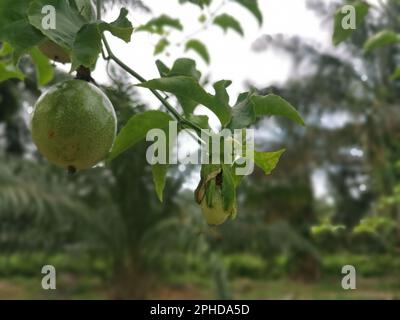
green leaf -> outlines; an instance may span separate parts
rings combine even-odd
[[[125,8],[121,8],[119,16],[114,22],[109,23],[101,22],[99,23],[99,27],[101,31],[105,31],[106,30],[110,32],[115,36],[119,38],[128,43],[131,41],[131,37],[133,32],[133,27],[131,23],[127,18],[128,12],[129,11]]]
[[[175,19],[164,14],[151,20],[144,25],[137,28],[136,30],[137,32],[144,31],[151,32],[149,33],[163,34],[165,33],[165,29],[166,27],[173,28],[179,30],[183,30],[183,27],[179,19]]]
[[[187,117],[193,113],[196,108],[199,104],[199,103],[185,96],[177,96],[177,99],[182,108],[184,113]]]
[[[260,152],[254,151],[254,160],[255,164],[263,170],[266,175],[269,175],[276,167],[282,155],[285,151],[284,149],[274,152]]]
[[[217,175],[222,171],[220,165],[208,164],[203,164],[201,167],[201,179],[195,191],[195,199],[198,204],[202,204],[201,203],[205,195],[208,197],[207,202],[210,207],[212,204],[212,196],[215,190],[215,179]]]
[[[199,84],[195,78],[187,76],[174,76],[172,77],[154,79],[137,85],[137,86],[146,88],[150,89],[159,90],[175,94],[176,95],[190,98],[206,106],[212,106],[214,102],[213,96],[207,93]]]
[[[126,42],[130,41],[133,29],[131,24],[127,18],[128,11],[122,7],[118,19],[111,23],[99,22],[88,23],[83,25],[76,34],[72,49],[72,70],[74,70],[81,65],[93,69],[100,54],[102,45],[101,38],[101,32],[107,31],[111,32],[114,36],[118,37]]]
[[[196,68],[196,63],[193,59],[181,58],[175,61],[173,66],[167,76],[169,77],[178,76],[187,76],[192,77],[197,80],[199,80],[201,76],[201,72]],[[198,106],[199,103],[195,101],[188,97],[177,95],[177,98],[183,110],[185,115],[188,116],[193,113],[194,109]]]
[[[263,22],[263,16],[258,4],[258,0],[233,0],[247,9],[253,14],[259,23],[261,26]]]
[[[157,55],[161,53],[168,47],[170,43],[169,42],[166,38],[162,38],[156,45],[154,51],[154,55]]]
[[[230,29],[234,30],[242,36],[244,36],[244,32],[242,28],[240,23],[235,18],[230,15],[226,14],[221,14],[214,19],[214,24],[215,24],[219,26],[226,32]]]
[[[335,46],[349,38],[354,31],[362,24],[369,10],[369,5],[366,3],[361,1],[357,1],[351,5],[355,8],[356,29],[347,29],[343,28],[342,23],[349,13],[346,10],[344,13],[342,12],[343,6],[336,11],[334,18],[334,22],[333,43]]]
[[[71,69],[74,70],[81,65],[93,69],[95,65],[99,55],[101,51],[101,35],[99,31],[96,23],[90,23],[84,25],[79,31],[73,44],[72,53],[72,65]]]
[[[232,112],[231,108],[229,104],[229,96],[226,89],[233,83],[229,80],[222,80],[217,82],[213,85],[215,92],[215,98],[216,102],[214,105],[214,110],[212,110],[217,116],[220,120],[223,127],[224,126],[231,120],[231,112]]]
[[[241,167],[243,166],[240,166],[235,162],[231,168],[231,173],[233,177],[234,183],[236,188],[240,185],[244,177],[243,175],[236,175],[236,169]]]
[[[0,57],[5,57],[3,56],[11,55],[13,51],[13,49],[10,44],[9,44],[5,42],[1,43],[0,42],[1,47],[0,52]]]
[[[169,115],[163,112],[155,110],[153,110],[134,115],[121,130],[118,135],[112,149],[108,159],[110,161],[114,159],[122,153],[133,146],[137,143],[142,140],[146,137],[148,131],[156,128],[163,129],[168,127],[169,123],[172,119]]]
[[[192,77],[197,80],[199,80],[201,76],[201,72],[197,69],[195,61],[191,59],[185,58],[180,58],[175,61],[171,70],[170,71],[167,76],[169,77],[178,76],[188,76]]]
[[[30,24],[27,18],[27,9],[28,9],[30,0],[0,0],[0,42],[8,42],[14,49],[15,63],[21,55],[41,42],[45,37],[35,28]]]
[[[161,77],[166,77],[170,73],[170,69],[160,60],[156,60],[156,65],[158,70]]]
[[[200,85],[197,80],[192,77],[186,76],[174,76],[172,77],[154,79],[137,85],[137,86],[155,90],[158,90],[168,92],[180,97],[192,100],[205,106],[215,113],[223,125],[227,124],[230,120],[230,108],[225,103],[226,98],[225,94],[228,81],[222,81],[215,84],[216,93],[216,97],[206,92]]]
[[[194,51],[208,64],[210,63],[210,56],[207,48],[201,41],[194,39],[192,39],[187,42],[185,46],[185,51],[193,50]]]
[[[305,125],[304,121],[296,109],[289,103],[285,100],[279,96],[272,94],[268,94],[270,95],[264,96],[255,95],[251,97],[251,100],[254,105],[254,109],[256,117],[265,116],[282,116],[287,118],[301,125]]]
[[[282,98],[276,95],[272,94],[266,96],[262,96],[247,92],[246,92],[239,95],[238,99],[235,105],[232,109],[232,117],[230,123],[226,126],[231,129],[240,129],[245,128],[255,123],[258,117],[265,116],[283,116],[301,125],[305,125],[303,120],[297,110],[292,105]]]
[[[28,12],[29,20],[31,24],[43,33],[43,34],[66,50],[70,52],[74,46],[75,38],[79,30],[86,24],[86,20],[80,15],[78,11],[70,6],[68,1],[62,0],[35,0],[30,4]],[[42,25],[42,20],[44,16],[42,13],[42,8],[47,5],[52,5],[56,11],[56,29],[45,29]]]
[[[167,163],[158,163],[151,165],[153,181],[158,199],[162,202],[163,202],[163,192],[165,187],[166,181],[167,172],[169,165],[167,160]],[[169,126],[167,126],[163,128],[158,128],[164,131],[165,135],[167,137],[166,144],[167,142],[166,151],[166,159],[169,159],[170,155],[175,144],[168,139],[169,135]]]
[[[206,184],[205,194],[206,202],[208,207],[213,207],[213,200],[215,192],[218,192],[216,186],[216,182],[214,178],[212,181],[211,179],[207,185]]]
[[[159,164],[154,164],[156,165],[152,165],[152,172],[153,180],[155,187],[156,193],[161,203],[162,201],[163,203],[163,192],[165,187],[166,181],[166,177],[168,166],[169,165]]]
[[[400,43],[400,34],[390,30],[383,30],[378,33],[372,36],[365,42],[364,47],[364,52],[367,53],[380,47],[391,45],[396,43]]]
[[[222,165],[222,190],[221,188],[222,193],[224,208],[224,210],[228,210],[233,207],[235,206],[236,198],[236,191],[234,179],[231,172],[230,168],[226,165]]]
[[[197,115],[189,114],[187,117],[188,120],[194,123],[203,129],[209,129],[209,120],[208,116],[204,115]]]
[[[34,0],[29,9],[29,21],[50,39],[72,54],[72,65],[71,69],[74,70],[81,65],[93,69],[101,51],[101,32],[107,31],[129,43],[133,29],[131,24],[127,18],[128,11],[124,8],[121,8],[119,16],[113,23],[99,22],[86,23],[86,19],[81,16],[75,7],[70,6],[68,1],[58,0]],[[43,29],[42,22],[43,15],[40,10],[46,3],[54,6],[56,10],[56,29]]]
[[[71,2],[71,6],[76,5],[76,8],[80,15],[84,17],[87,22],[93,22],[97,19],[96,15],[95,8],[92,4],[92,0],[75,0]]]
[[[254,109],[254,105],[251,99],[252,94],[248,92],[240,94],[237,101],[235,105],[232,109],[232,117],[231,121],[228,126],[228,128],[233,129],[240,129],[245,128],[256,122],[257,117]]]
[[[30,54],[33,61],[36,69],[36,73],[37,81],[40,86],[43,86],[47,84],[53,79],[54,75],[54,68],[50,61],[45,55],[41,53],[39,49],[37,47],[30,50]]]
[[[13,78],[18,78],[16,79],[23,80],[24,78],[24,74],[15,66],[9,61],[0,61],[0,82]]]
[[[152,166],[153,181],[154,183],[156,192],[158,197],[161,202],[163,202],[163,193],[166,183],[167,169],[168,171],[169,165],[170,164],[160,164],[162,163],[153,165]],[[167,150],[166,159],[169,159],[170,155],[173,151],[173,146],[174,148],[175,143],[171,143],[167,138]],[[165,131],[166,137],[169,137],[169,128],[167,128],[163,130]]]

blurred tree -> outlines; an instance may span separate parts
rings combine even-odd
[[[360,222],[361,218],[368,214],[378,214],[376,203],[380,197],[392,194],[399,173],[395,166],[400,155],[398,136],[400,132],[400,120],[398,114],[399,88],[400,82],[391,76],[398,65],[399,47],[395,46],[382,48],[371,54],[365,55],[361,46],[369,36],[379,30],[389,28],[399,32],[398,18],[400,11],[400,4],[396,1],[388,1],[375,8],[375,15],[369,16],[364,25],[354,32],[350,40],[340,45],[340,50],[322,49],[310,41],[296,37],[275,36],[263,36],[254,43],[254,50],[260,52],[270,49],[282,51],[291,56],[294,62],[294,68],[289,81],[282,86],[263,89],[263,93],[274,92],[285,96],[297,106],[306,119],[307,130],[298,129],[284,120],[277,127],[285,127],[282,131],[276,130],[274,124],[275,120],[261,123],[260,127],[270,133],[267,140],[262,142],[266,148],[281,147],[283,140],[288,147],[280,167],[268,181],[257,180],[257,176],[247,192],[253,198],[252,203],[258,202],[269,214],[287,218],[284,212],[291,212],[293,216],[288,218],[297,229],[308,228],[317,221],[327,217],[316,217],[311,194],[313,188],[312,177],[317,171],[324,172],[327,180],[325,201],[334,206],[333,216],[329,217],[333,223],[344,224],[350,230]],[[346,2],[340,1],[329,3],[321,1],[308,1],[309,6],[323,17],[331,19],[335,10]],[[282,192],[286,197],[292,193],[297,202],[293,211],[292,201],[282,201],[282,205],[277,205],[277,200]],[[391,218],[400,217],[400,212],[398,206],[392,206]],[[277,191],[268,195],[267,190],[275,190]],[[325,183],[319,178],[318,185]],[[303,200],[305,205],[301,211]]]

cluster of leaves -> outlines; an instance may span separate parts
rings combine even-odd
[[[93,69],[102,48],[101,35],[106,30],[125,41],[129,43],[133,29],[132,25],[126,17],[128,13],[127,9],[122,9],[119,16],[114,22],[108,23],[96,20],[94,12],[88,14],[77,8],[82,1],[72,0],[5,0],[0,3],[0,41],[3,45],[0,54],[5,59],[2,59],[0,69],[8,72],[1,72],[1,80],[13,77],[22,79],[23,75],[16,67],[20,58],[24,54],[30,54],[36,68],[39,85],[45,85],[52,79],[53,69],[49,60],[40,50],[40,46],[50,41],[59,47],[71,58],[71,72],[82,66]],[[45,15],[41,10],[47,6],[53,6],[56,14],[56,28],[48,28],[42,23]],[[91,2],[87,0],[80,5],[91,8]]]
[[[193,111],[199,104],[208,108],[218,117],[222,129],[244,129],[256,123],[261,116],[282,116],[290,119],[301,125],[305,125],[298,112],[286,101],[280,97],[272,94],[261,96],[254,92],[247,92],[240,94],[235,104],[231,107],[227,89],[232,82],[225,80],[218,81],[213,85],[215,93],[211,94],[202,87],[199,82],[201,74],[196,68],[196,62],[190,59],[183,58],[175,61],[171,69],[163,63],[157,60],[160,78],[149,80],[137,86],[171,93],[176,96],[183,110],[183,115],[200,125],[201,129],[210,129],[207,116],[193,115]],[[118,135],[109,159],[111,160],[144,138],[149,130],[156,128],[167,130],[171,117],[161,111],[148,111],[132,117]],[[205,183],[216,177],[219,173],[223,173],[222,190],[225,208],[231,207],[236,199],[235,190],[240,183],[241,177],[234,174],[235,163],[231,166],[205,164],[202,169],[205,174],[203,181]],[[284,150],[280,150],[276,152],[260,152],[256,151],[243,155],[251,158],[267,175],[275,168]],[[154,165],[153,170],[153,176],[159,198],[162,199],[162,193],[165,183],[167,165]]]
[[[126,42],[130,42],[133,29],[131,22],[127,19],[128,11],[122,7],[119,17],[113,22],[108,23],[96,18],[90,0],[5,0],[0,3],[0,41],[4,44],[0,56],[6,58],[1,60],[5,64],[0,67],[7,72],[0,72],[2,79],[13,77],[23,79],[23,75],[17,68],[19,58],[24,54],[30,54],[37,69],[38,81],[44,86],[51,78],[51,65],[48,59],[40,50],[41,45],[50,42],[65,52],[71,63],[71,72],[83,66],[89,69],[94,69],[104,45],[109,59],[113,60],[133,76],[135,74],[115,57],[102,34],[107,31]],[[210,129],[207,116],[194,116],[195,107],[201,105],[211,110],[218,117],[222,129],[244,129],[256,123],[261,116],[283,116],[303,126],[303,120],[297,111],[286,101],[280,97],[272,94],[264,96],[259,95],[255,92],[246,92],[239,95],[235,104],[231,105],[227,90],[231,83],[228,79],[214,83],[214,94],[207,92],[200,83],[201,73],[197,70],[195,61],[184,58],[176,60],[171,69],[162,62],[156,61],[160,77],[149,81],[143,80],[136,86],[149,89],[154,93],[161,91],[175,96],[181,107],[183,114],[173,110],[167,102],[163,103],[180,123],[182,128],[188,124],[190,128],[204,129]],[[145,138],[148,131],[155,128],[167,130],[169,123],[173,118],[167,113],[156,110],[135,114],[121,130],[112,149],[109,158],[109,162]],[[219,185],[224,209],[235,207],[236,199],[236,189],[242,177],[235,176],[234,165],[203,165],[200,188],[208,188],[210,180],[215,180],[219,174],[223,177]],[[271,152],[260,152],[252,150],[243,156],[255,162],[267,175],[275,168],[283,151]],[[147,31],[165,36],[167,28],[183,29],[179,20],[162,15],[139,27],[137,31]],[[157,164],[152,167],[153,178],[158,196],[162,199],[168,165]],[[243,35],[243,30],[237,20],[226,14],[217,16],[211,15],[214,23],[225,30],[232,29]],[[43,24],[43,8],[50,5],[56,9],[56,28],[46,28]],[[262,23],[262,15],[257,2],[253,0],[231,0],[245,7]],[[186,45],[188,49],[194,49],[208,62],[209,56],[205,46],[192,38]],[[190,1],[201,8],[211,5],[212,0]],[[160,47],[166,46],[166,39]]]

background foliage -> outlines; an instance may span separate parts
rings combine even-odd
[[[399,259],[400,229],[399,142],[399,62],[400,2],[393,0],[377,5],[367,6],[364,1],[352,1],[360,18],[356,31],[343,33],[335,23],[332,40],[339,49],[327,51],[302,38],[259,36],[252,48],[261,54],[272,47],[288,53],[298,65],[287,83],[256,89],[248,78],[248,87],[259,95],[281,95],[297,108],[307,124],[305,128],[281,118],[258,119],[256,123],[258,133],[269,132],[268,139],[257,138],[259,150],[278,150],[285,145],[286,152],[274,173],[267,178],[261,169],[241,184],[237,195],[239,214],[236,219],[218,228],[209,228],[203,220],[199,209],[193,200],[193,191],[183,187],[183,182],[199,168],[170,167],[161,205],[154,190],[151,168],[145,161],[146,143],[139,143],[105,166],[71,176],[47,163],[36,151],[29,135],[27,109],[34,104],[43,87],[72,77],[57,68],[34,47],[41,37],[24,19],[12,27],[7,19],[0,19],[0,38],[3,43],[0,53],[0,105],[0,296],[51,298],[55,297],[156,298],[398,298],[400,289]],[[103,87],[116,109],[120,129],[134,116],[150,109],[137,95],[138,89],[130,85],[126,74],[109,63],[110,84]],[[204,9],[213,1],[186,1],[199,8],[203,33],[214,27],[241,35],[246,34],[246,23],[234,17],[221,6],[215,13]],[[175,44],[168,41],[169,32],[185,32],[179,17],[161,15],[136,28],[136,32],[149,32],[160,36],[154,50],[155,60]],[[323,19],[335,20],[344,1],[314,1],[308,1],[308,7]],[[57,294],[39,290],[42,264],[55,264],[59,274]],[[340,268],[346,264],[356,265],[359,290],[345,293],[340,287]],[[194,50],[206,63],[213,60],[205,43],[199,42],[195,35],[182,44],[185,51]],[[140,1],[105,1],[103,14],[113,6],[127,5],[129,10],[150,10]],[[235,0],[261,24],[264,20],[256,2]],[[23,0],[0,3],[0,17],[4,16],[5,9],[14,8],[17,17],[26,10]],[[317,174],[326,178],[326,195],[317,198],[313,177]],[[94,63],[91,54],[76,57],[75,66],[86,63],[89,68]],[[102,28],[115,28],[114,33],[124,38],[128,26],[117,24]],[[346,119],[343,124],[328,127],[322,119],[335,120],[339,115]],[[8,28],[21,37],[10,42]],[[181,101],[183,113],[194,106]],[[93,46],[93,54],[100,54],[99,47]],[[18,70],[13,63],[20,57]],[[154,82],[147,87],[159,88]],[[11,43],[14,52],[4,43]]]

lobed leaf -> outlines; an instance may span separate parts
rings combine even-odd
[[[132,33],[133,33],[133,28],[132,23],[127,19],[128,11],[126,8],[121,8],[120,13],[117,19],[114,21],[110,23],[101,22],[100,25],[100,30],[102,31],[106,30],[112,33],[114,36],[119,38],[128,43],[130,42]]]
[[[215,113],[223,125],[227,124],[230,120],[231,115],[230,112],[230,107],[225,102],[226,96],[225,96],[227,84],[230,82],[226,81],[222,81],[215,84],[216,96],[211,95],[205,91],[195,78],[188,76],[172,76],[163,78],[155,79],[139,84],[137,86],[155,90],[159,90],[171,93],[175,95],[179,98],[189,99],[205,106]]]

